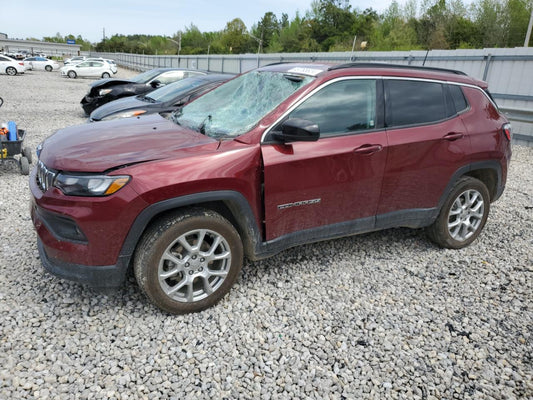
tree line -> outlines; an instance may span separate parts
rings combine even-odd
[[[214,32],[202,32],[192,23],[182,31],[178,31],[170,37],[147,35],[114,35],[96,44],[92,44],[82,38],[70,35],[64,39],[76,39],[82,50],[94,49],[103,52],[117,52],[147,54],[227,54],[297,52],[319,52],[360,50],[383,51],[401,50],[509,47],[523,46],[533,3],[528,0],[476,0],[468,5],[461,0],[422,0],[420,4],[415,0],[408,0],[402,5],[395,1],[381,14],[371,8],[363,10],[352,8],[348,0],[314,0],[303,15],[297,14],[291,21],[286,13],[279,16],[267,11],[260,20],[248,28],[239,17],[228,22],[223,30]],[[52,38],[43,38],[49,41],[56,41],[62,38],[59,34]],[[528,45],[533,45],[533,37]]]

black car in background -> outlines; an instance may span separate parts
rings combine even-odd
[[[187,78],[167,85],[147,94],[127,97],[107,103],[93,111],[90,115],[89,121],[92,122],[145,115],[154,113],[174,111],[175,109],[188,103],[233,77],[233,75],[227,74],[208,74]]]
[[[99,80],[91,83],[89,91],[81,101],[81,105],[87,116],[94,110],[104,104],[123,97],[145,94],[170,83],[178,81],[189,77],[208,74],[207,72],[196,70],[191,70],[179,68],[157,68],[142,73],[130,79],[116,79],[112,78]]]

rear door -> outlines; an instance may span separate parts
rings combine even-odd
[[[286,118],[301,118],[317,123],[320,129],[320,139],[315,142],[298,142],[287,144],[267,143],[263,144],[265,221],[267,241],[295,232],[328,226],[335,232],[342,228],[363,230],[372,228],[378,202],[386,159],[387,141],[382,121],[382,90],[381,81],[373,79],[342,79],[331,83],[317,91],[291,111]],[[280,124],[273,129],[281,130]]]
[[[469,162],[470,148],[470,141],[463,123],[456,110],[447,84],[442,82],[402,79],[385,79],[386,115],[387,134],[389,149],[386,169],[384,174],[383,187],[378,210],[378,226],[395,225],[394,220],[398,220],[421,217],[424,212],[436,207],[453,174],[462,166]]]

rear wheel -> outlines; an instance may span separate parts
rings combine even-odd
[[[69,78],[75,79],[77,76],[76,72],[71,70],[72,71],[68,71],[68,74],[67,74]]]
[[[243,247],[239,234],[231,224],[219,214],[209,210],[197,209],[188,209],[158,220],[146,232],[136,250],[134,261],[134,270],[137,281],[141,289],[155,305],[168,312],[178,314],[200,311],[215,304],[229,291],[239,274],[243,261]]]
[[[47,72],[51,72],[53,69],[53,67],[49,65],[47,65],[46,64],[45,69]]]
[[[455,185],[445,202],[436,221],[428,229],[428,233],[431,239],[441,247],[459,249],[467,246],[475,240],[481,232],[486,222],[490,207],[490,198],[488,190],[484,183],[472,177],[463,177]]]
[[[12,67],[7,67],[6,70],[6,74],[12,76],[16,75],[17,73],[17,72],[16,68]]]

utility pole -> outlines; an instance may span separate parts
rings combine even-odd
[[[532,5],[531,15],[530,18],[528,28],[524,44],[524,47],[528,47],[530,39],[533,26],[533,3]]]

